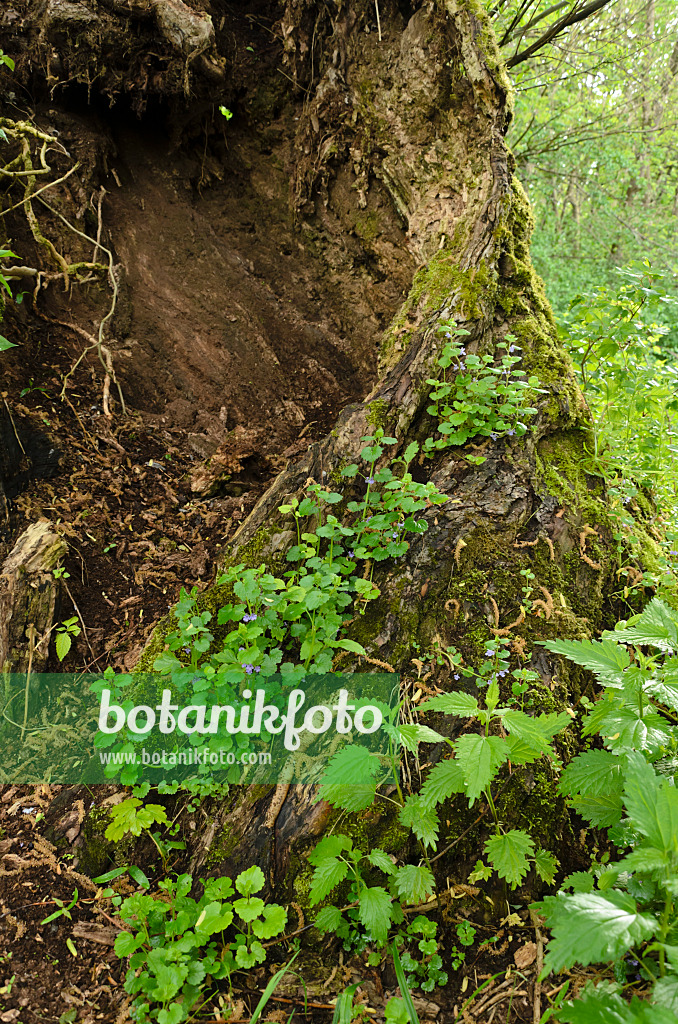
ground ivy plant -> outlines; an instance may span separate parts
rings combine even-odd
[[[115,942],[115,953],[122,958],[130,958],[124,986],[125,990],[133,999],[130,1015],[139,1024],[152,1020],[165,1024],[179,1024],[193,1016],[201,1004],[208,1001],[212,983],[224,979],[229,985],[233,971],[250,969],[266,960],[264,942],[283,933],[287,920],[287,910],[276,904],[266,904],[258,895],[266,882],[261,868],[254,866],[238,875],[233,886],[230,878],[213,878],[202,881],[204,895],[197,901],[189,895],[193,881],[190,875],[182,874],[175,880],[166,879],[158,884],[164,895],[156,898],[147,893],[139,893],[124,899],[117,913],[127,930],[119,932]]]
[[[514,335],[507,335],[506,340],[497,344],[501,357],[497,366],[493,354],[478,355],[469,353],[457,338],[470,333],[449,323],[443,323],[437,329],[449,339],[436,362],[439,369],[439,376],[426,380],[431,387],[427,411],[437,421],[436,436],[426,438],[423,450],[429,455],[453,446],[461,446],[473,438],[497,438],[524,434],[527,430],[526,420],[538,412],[529,402],[541,390],[537,376],[528,376],[516,366],[521,361],[520,348]],[[466,461],[480,465],[487,460],[483,455],[465,454]]]

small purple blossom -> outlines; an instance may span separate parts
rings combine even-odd
[[[495,651],[492,649],[487,649],[485,652],[485,656],[488,657],[492,657],[495,655]]]
[[[186,655],[190,655],[191,654],[191,650],[189,647],[185,646],[184,648],[183,646],[183,650]]]
[[[255,666],[254,668],[254,672],[256,673],[260,673],[261,669],[261,667],[259,666]]]
[[[354,560],[356,558],[355,551],[352,550],[349,552],[349,556],[351,560]]]
[[[508,434],[508,436],[514,436],[516,432],[515,429],[511,429],[507,432]]]
[[[461,355],[464,356],[466,355],[466,351],[465,347],[461,347],[460,352]]]
[[[396,532],[395,531],[392,535],[392,537],[394,540],[398,538],[398,533]]]
[[[509,348],[509,353],[512,354],[515,350],[516,346],[512,344],[511,344]]]
[[[257,614],[254,613],[250,614],[246,613],[243,617],[241,621],[245,623],[250,622],[257,620]]]
[[[239,652],[241,652],[245,650],[245,648],[241,646],[240,648],[239,646]]]
[[[459,674],[454,674],[453,678],[456,680],[459,680],[460,678]]]
[[[374,477],[371,476],[366,478],[366,483],[369,485],[374,484],[375,480]]]
[[[491,439],[495,440],[497,439],[499,435],[495,432],[491,432],[490,435]]]
[[[445,335],[447,338],[451,338],[451,334],[450,332],[446,332]]]
[[[247,664],[243,666],[243,667],[245,671],[248,675],[252,674],[252,673],[254,669],[252,664]]]

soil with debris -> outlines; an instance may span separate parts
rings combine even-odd
[[[102,67],[92,68],[87,32],[104,39],[123,0],[103,0],[94,6],[55,0],[45,6],[14,0],[0,10],[0,46],[16,60],[16,74],[0,69],[0,100],[8,118],[28,118],[59,141],[49,154],[51,180],[63,180],[34,205],[42,232],[68,264],[95,263],[104,269],[69,276],[36,240],[24,212],[20,182],[2,198],[7,242],[27,272],[10,280],[15,302],[7,302],[1,331],[16,347],[0,353],[0,467],[10,515],[0,522],[0,555],[4,555],[27,525],[45,517],[68,542],[57,620],[77,615],[84,628],[62,664],[52,650],[47,670],[129,669],[135,664],[151,630],[176,602],[182,587],[203,589],[214,578],[222,548],[284,463],[329,431],[340,409],[366,397],[375,378],[377,341],[409,289],[415,268],[402,223],[377,180],[363,198],[359,153],[342,151],[343,104],[329,100],[316,152],[296,128],[308,98],[308,82],[291,91],[282,79],[297,71],[282,59],[287,30],[280,26],[281,5],[269,0],[244,5],[188,3],[191,12],[212,12],[219,51],[229,57],[229,83],[216,85],[218,68],[204,54],[202,83],[188,107],[185,98],[189,62],[147,45],[145,22],[125,27]],[[116,926],[97,886],[79,870],[86,813],[112,795],[105,786],[88,793],[57,786],[10,787],[0,798],[0,1022],[111,1022],[126,1019],[122,965],[111,951]],[[532,926],[519,917],[496,931],[485,924],[479,903],[477,939],[446,987],[416,1001],[421,1020],[451,1021],[485,982],[463,1020],[531,1021],[537,953]],[[343,955],[330,939],[323,947],[308,1015],[301,1013],[301,989],[278,994],[268,1021],[312,1019],[330,1021],[326,966]],[[397,986],[392,973],[349,958],[337,971],[341,984],[362,981],[361,997],[379,1016]],[[441,916],[441,937],[448,948],[457,943],[453,908]],[[259,993],[237,995],[232,1022],[245,1020]],[[302,22],[295,36],[312,52],[315,34]],[[103,348],[96,333],[103,317],[109,320]],[[77,896],[68,916],[48,917]],[[317,190],[305,189],[299,165]],[[184,812],[182,826],[190,834],[190,813]],[[139,846],[139,863],[152,875]]]

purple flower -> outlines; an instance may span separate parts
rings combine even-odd
[[[445,336],[448,338],[451,338],[451,334],[450,332],[446,332]]]
[[[454,674],[453,678],[456,680],[459,680],[460,677],[459,674]]]
[[[239,647],[239,652],[241,652],[245,650],[245,648],[243,647]]]
[[[392,538],[394,539],[397,539],[398,535],[397,532],[395,532],[392,534]]]
[[[349,552],[349,556],[351,560],[354,560],[356,558],[355,551],[354,552],[353,550]]]
[[[510,429],[508,432],[508,436],[514,436],[516,432],[515,429]]]
[[[371,476],[366,478],[366,483],[369,485],[374,484],[375,480],[373,479],[375,478]]]
[[[495,651],[492,649],[487,649],[485,652],[485,656],[488,657],[492,657],[495,655]]]
[[[183,646],[183,652],[184,650],[185,654],[189,655],[191,654],[191,650],[189,647],[185,646],[184,648]]]
[[[490,435],[490,437],[494,440],[496,440],[497,439],[499,435],[495,432],[491,432]]]
[[[242,622],[251,622],[256,620],[257,619],[257,615],[255,613],[249,614],[246,613],[243,617]]]
[[[256,673],[260,673],[261,669],[260,666],[255,666],[254,668],[254,672]]]
[[[253,665],[249,664],[247,664],[243,666],[243,667],[248,675],[252,674],[253,670]]]
[[[515,350],[515,348],[516,346],[512,344],[509,348],[509,353],[512,354]]]
[[[462,356],[466,355],[466,351],[465,347],[461,347],[460,352],[460,353]]]
[[[673,550],[673,548],[670,552],[671,555],[678,555],[678,550]]]

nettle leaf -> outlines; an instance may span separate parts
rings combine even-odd
[[[604,633],[603,637],[612,637],[625,643],[653,646],[667,653],[674,653],[678,647],[678,616],[676,612],[658,598],[654,598],[645,608],[641,614],[633,618],[628,626],[622,629]]]
[[[66,631],[57,633],[55,646],[57,655],[60,661],[63,661],[71,649],[72,641],[70,636]]]
[[[505,879],[512,887],[518,886],[529,870],[529,863],[528,858],[534,856],[534,843],[530,836],[522,830],[513,829],[503,835],[493,837],[486,841],[484,848],[488,860],[500,877]]]
[[[542,753],[548,753],[552,751],[550,743],[553,733],[554,722],[550,720],[542,725],[539,717],[534,718],[516,709],[507,709],[501,712],[501,718],[507,730],[514,735]],[[556,732],[572,723],[568,713],[563,712],[556,724]]]
[[[539,849],[535,852],[534,859],[535,870],[539,876],[546,884],[551,885],[554,883],[555,877],[559,862],[555,855],[547,851]]]
[[[575,893],[589,893],[594,891],[594,878],[592,874],[588,872],[583,872],[579,871],[571,874],[564,879],[560,889],[570,889]]]
[[[460,691],[451,693],[441,694],[421,704],[419,710],[424,712],[435,711],[462,717],[474,717],[478,714],[479,706],[477,699],[472,695]]]
[[[391,912],[392,898],[381,886],[363,888],[359,898],[358,914],[360,920],[370,934],[376,941],[381,942],[386,940],[391,920]]]
[[[596,797],[589,797],[573,798],[572,802],[578,813],[595,827],[604,828],[609,828],[619,823],[621,819],[623,810],[621,795],[606,794]]]
[[[321,860],[317,865],[313,873],[310,894],[310,902],[313,906],[327,897],[332,890],[344,880],[348,872],[348,864],[333,857],[328,857]]]
[[[648,939],[657,931],[659,924],[654,915],[638,913],[636,901],[629,894],[616,890],[609,890],[604,894],[596,892],[569,895],[559,894],[534,905],[545,917],[552,934],[545,962],[546,969],[556,973],[577,963],[584,965],[618,959],[628,950]]]
[[[461,766],[466,784],[466,794],[471,806],[495,776],[498,769],[504,761],[508,759],[509,749],[505,741],[495,736],[486,737],[474,734],[461,736],[455,743],[456,756]]]
[[[460,763],[457,758],[450,758],[435,765],[428,775],[421,789],[420,796],[425,806],[433,807],[449,798],[452,794],[464,793],[466,789],[466,780]]]
[[[399,868],[395,877],[395,885],[399,896],[411,904],[421,903],[431,894],[435,891],[435,881],[432,873],[429,868],[423,865],[418,866],[409,864]]]
[[[621,795],[623,789],[622,764],[620,758],[607,751],[601,750],[591,750],[577,755],[562,773],[559,784],[561,794],[572,797],[611,795]]]
[[[336,932],[343,920],[341,912],[338,907],[330,906],[320,910],[314,922],[316,928],[323,933],[330,932]]]
[[[402,745],[409,751],[416,754],[419,744],[423,742],[428,743],[436,743],[445,741],[446,738],[437,732],[423,725],[416,723],[410,724],[402,724],[398,726],[398,730]]]
[[[353,847],[351,839],[343,834],[335,834],[326,836],[319,842],[311,853],[308,858],[309,862],[313,865],[318,865],[325,857],[339,857],[343,851],[351,851]]]
[[[380,768],[379,760],[364,747],[348,743],[330,760],[319,786],[319,799],[323,799],[335,806],[353,812],[363,810],[372,805],[376,796],[376,783],[374,779]]]
[[[623,670],[630,664],[630,657],[628,651],[622,646],[609,639],[598,641],[583,640],[579,641],[555,640],[538,642],[553,653],[560,654],[572,661],[594,672],[598,678],[608,686],[620,687],[622,683]]]
[[[628,754],[628,760],[624,790],[624,802],[632,826],[648,838],[650,845],[664,852],[678,852],[678,791],[669,779],[658,777],[653,768],[640,753]]]
[[[399,820],[405,827],[410,827],[415,834],[426,846],[430,846],[435,850],[438,838],[439,818],[434,808],[424,803],[420,794],[408,796],[404,805],[399,814]]]
[[[396,868],[391,859],[383,850],[376,848],[371,851],[367,857],[368,862],[385,873],[390,875],[396,872]]]

